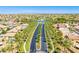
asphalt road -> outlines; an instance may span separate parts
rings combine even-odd
[[[42,30],[41,41],[41,51],[47,52],[47,48],[45,36],[44,27],[44,23],[42,23]]]
[[[36,51],[36,41],[38,33],[38,31],[39,23],[34,33],[31,43],[30,49],[30,53],[35,53]]]
[[[44,21],[40,21],[42,22],[42,28],[41,41],[41,49],[40,50],[36,50],[36,41],[38,33],[38,31],[39,23],[34,33],[31,43],[30,49],[30,53],[33,53],[40,52],[38,53],[43,52],[47,52],[47,48],[45,36],[44,27]]]

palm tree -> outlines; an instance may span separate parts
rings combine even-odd
[[[68,48],[72,45],[71,41],[67,40],[69,39],[64,39],[63,42],[64,52],[66,52]]]

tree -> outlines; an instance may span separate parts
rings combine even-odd
[[[63,39],[63,44],[62,44],[64,48],[65,53],[66,51],[66,49],[70,47],[71,47],[72,43],[72,42],[67,39],[65,39],[64,41]]]

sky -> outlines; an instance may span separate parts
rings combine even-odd
[[[0,6],[0,14],[66,14],[64,13],[69,14],[76,14],[77,13],[78,15],[79,11],[79,6]]]

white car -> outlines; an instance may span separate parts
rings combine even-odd
[[[3,44],[3,42],[0,42],[0,46],[4,45]]]
[[[78,48],[79,48],[79,44],[76,44],[75,47]]]

